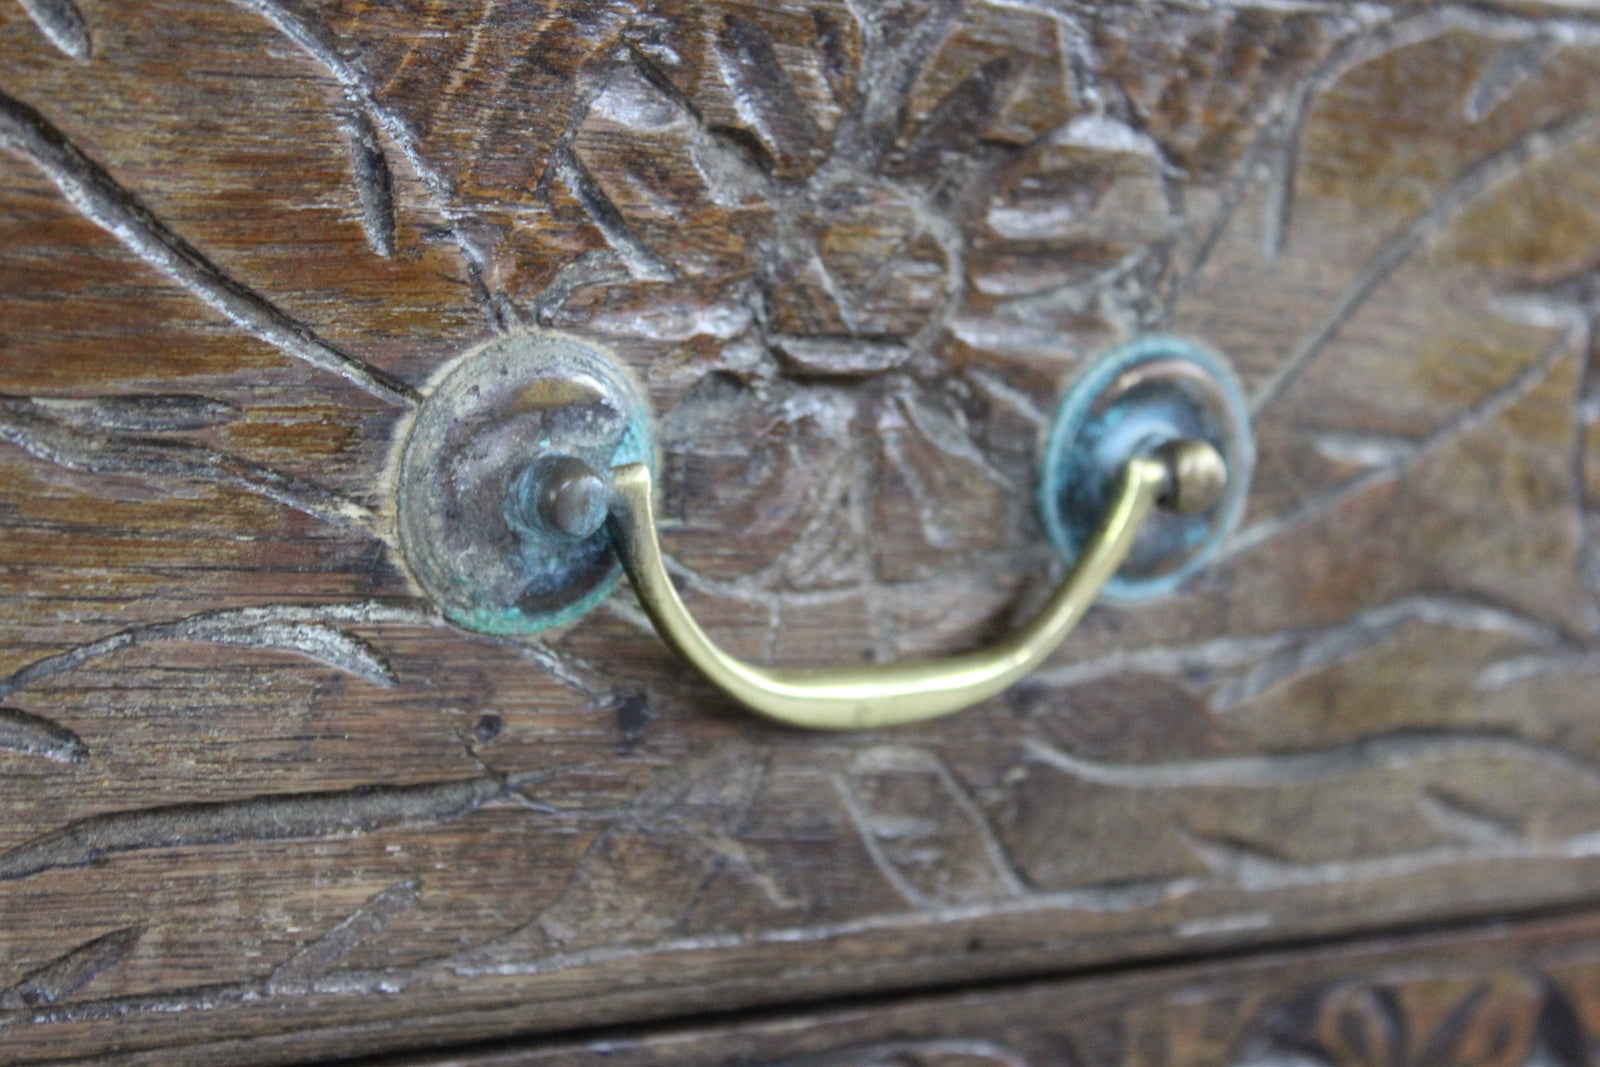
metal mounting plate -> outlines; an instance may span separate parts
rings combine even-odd
[[[1196,515],[1160,508],[1146,523],[1125,564],[1102,592],[1109,599],[1135,600],[1168,593],[1205,564],[1241,517],[1255,460],[1247,404],[1236,378],[1224,358],[1192,342],[1174,337],[1154,335],[1140,338],[1103,356],[1076,382],[1060,404],[1048,435],[1039,490],[1039,503],[1044,524],[1055,547],[1069,566],[1079,557],[1114,495],[1116,477],[1131,456],[1180,438],[1197,438],[1214,444],[1228,468],[1228,483],[1217,506]]]
[[[623,463],[654,463],[649,414],[640,391],[614,359],[584,341],[549,331],[529,331],[498,338],[458,358],[438,381],[419,410],[403,447],[397,486],[397,518],[401,547],[414,578],[448,618],[469,629],[496,634],[529,634],[573,621],[606,597],[622,573],[605,527],[579,540],[522,520],[514,504],[514,485],[526,469],[553,456],[573,456],[601,473]]]

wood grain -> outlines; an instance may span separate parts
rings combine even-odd
[[[1595,322],[1600,308],[1600,20],[1569,3],[1438,3],[630,3],[27,0],[0,4],[0,981],[0,1050],[15,1061],[155,1050],[164,1062],[293,1059],[1010,975],[1591,900],[1600,882]],[[736,654],[786,663],[879,660],[973,647],[1031,607],[1054,566],[1031,507],[1037,452],[1051,405],[1091,357],[1143,331],[1181,332],[1229,355],[1252,393],[1261,462],[1249,513],[1216,567],[1162,601],[1098,609],[1050,667],[999,701],[930,727],[850,737],[796,735],[738,714],[670,659],[625,593],[566,632],[518,643],[449,627],[409,582],[395,546],[390,488],[396,438],[441,366],[499,331],[571,331],[612,349],[647,385],[661,441],[664,538],[691,609]]]

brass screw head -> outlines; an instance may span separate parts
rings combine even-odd
[[[1160,500],[1160,505],[1181,514],[1192,515],[1208,512],[1219,504],[1225,494],[1229,476],[1226,462],[1217,448],[1207,441],[1194,438],[1186,438],[1168,442],[1156,449],[1155,456],[1167,467],[1168,485]]]
[[[599,530],[606,520],[609,506],[609,488],[604,478],[590,465],[573,456],[557,455],[545,457],[527,469],[512,485],[507,502],[509,513],[517,518],[513,525],[525,528],[535,527],[574,541],[586,539]]]

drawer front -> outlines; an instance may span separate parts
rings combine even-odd
[[[695,1067],[1111,1067],[1135,1064],[1330,1067],[1366,1067],[1373,1064],[1536,1065],[1575,1067],[1592,1061],[1596,1013],[1596,926],[1593,914],[1509,929],[1283,953],[1278,956],[1081,978],[741,1021],[599,1033],[565,1041],[512,1044],[421,1059],[429,1067],[523,1067],[580,1062]]]
[[[1139,960],[1560,904],[1593,896],[1600,828],[1593,345],[1599,254],[1600,23],[1571,5],[847,3],[300,4],[30,0],[0,6],[0,962],[0,1049],[17,1060],[185,1045],[194,1059],[329,1054]],[[583,337],[631,368],[655,413],[662,538],[689,607],[732,653],[776,663],[891,661],[977,647],[1006,630],[1057,566],[1033,507],[1038,456],[1053,405],[1096,356],[1148,333],[1189,337],[1227,357],[1250,398],[1258,460],[1247,512],[1214,563],[1167,597],[1098,607],[1046,668],[999,699],[933,724],[859,734],[805,734],[750,718],[673,660],[625,590],[570,627],[527,638],[483,636],[446,622],[409,576],[394,529],[395,458],[420,398],[454,357],[503,333],[545,330]]]

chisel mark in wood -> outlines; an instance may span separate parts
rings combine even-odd
[[[57,416],[52,404],[24,397],[0,395],[0,439],[14,444],[34,456],[66,468],[94,474],[127,475],[209,485],[223,484],[244,488],[309,515],[370,536],[379,536],[377,519],[367,507],[323,487],[194,442],[109,433],[99,429],[80,428]]]
[[[47,719],[14,708],[0,707],[0,750],[39,756],[59,762],[74,763],[83,761],[89,754],[88,748],[75,733]]]
[[[415,390],[403,381],[331,346],[307,327],[220,269],[195,247],[155,217],[97,163],[90,159],[33,108],[0,92],[0,146],[27,158],[45,174],[75,208],[113,235],[131,251],[254,336],[307,363],[343,377],[377,397],[397,405],[412,405],[419,398]]]
[[[0,697],[8,696],[27,686],[128,648],[156,643],[187,641],[292,652],[311,657],[380,685],[394,685],[397,681],[390,667],[371,645],[333,623],[395,622],[414,625],[439,625],[438,616],[368,601],[356,604],[307,607],[280,605],[212,612],[123,630],[30,663],[0,681]]]
[[[0,1010],[11,1010],[57,1003],[86,985],[108,968],[121,961],[136,946],[144,931],[139,927],[129,927],[113,931],[76,947],[48,963],[25,974],[19,981],[0,992]]]
[[[304,991],[313,980],[323,975],[354,949],[377,934],[392,919],[411,910],[420,899],[420,881],[412,879],[387,888],[375,895],[352,914],[320,937],[312,941],[277,967],[268,978],[268,987],[274,994]]]
[[[341,111],[341,123],[349,139],[353,174],[357,194],[362,210],[362,224],[372,248],[377,254],[386,258],[392,257],[396,250],[396,226],[392,175],[375,126],[368,114],[355,105]]]
[[[136,395],[80,398],[29,398],[37,409],[60,422],[80,430],[145,434],[195,431],[229,423],[238,418],[240,411],[235,405],[218,399],[190,394],[134,394]]]
[[[73,0],[19,0],[21,6],[48,40],[63,53],[73,58],[83,60],[90,58],[92,49],[90,36],[85,19]]]
[[[507,782],[498,776],[406,786],[366,786],[345,791],[262,796],[217,803],[190,803],[102,814],[75,820],[20,844],[0,855],[0,881],[17,879],[53,869],[89,866],[117,853],[250,841],[273,841],[347,836],[370,832],[399,823],[426,824],[447,822],[472,812],[507,792]]]

